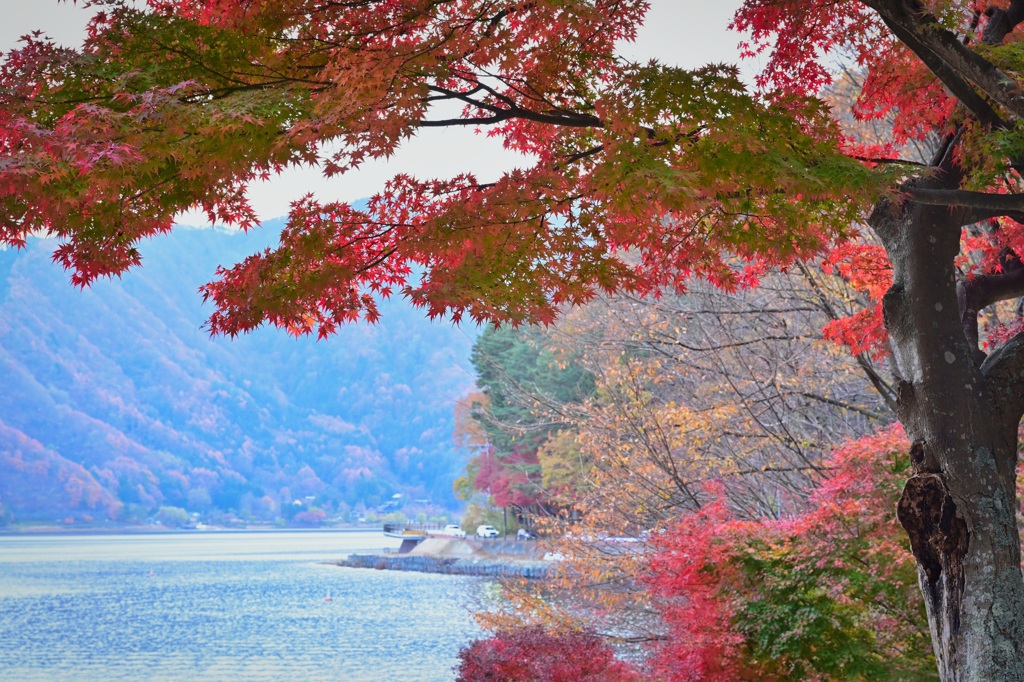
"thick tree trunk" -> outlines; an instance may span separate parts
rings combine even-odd
[[[1014,510],[1015,501],[1004,476],[995,461],[1016,452],[1011,449],[998,454],[994,445],[981,443],[982,433],[958,443],[932,444],[916,440],[913,450],[918,459],[915,474],[907,483],[898,508],[899,519],[908,533],[919,567],[919,582],[924,597],[935,651],[942,680],[1024,680],[1024,586],[1021,581],[1019,547]],[[960,425],[970,431],[966,419]],[[924,453],[933,446],[938,452]]]
[[[961,217],[946,208],[882,201],[868,220],[885,245],[894,266],[894,284],[884,299],[884,309],[898,376],[898,415],[912,441],[913,476],[907,483],[897,511],[919,565],[919,576],[941,678],[945,681],[1024,681],[1024,602],[1015,484],[1020,396],[1007,396],[1006,390],[1017,391],[1016,382],[1005,380],[1017,367],[1001,356],[984,357],[965,335],[958,302],[954,260],[959,250]],[[946,176],[919,181],[920,188],[956,187],[958,178]]]

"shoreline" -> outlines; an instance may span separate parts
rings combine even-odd
[[[327,563],[339,567],[436,573],[454,575],[470,575],[488,577],[518,577],[530,579],[543,579],[549,576],[555,566],[555,561],[545,559],[537,541],[493,540],[429,537],[407,553],[352,554],[344,559]]]
[[[465,559],[406,555],[366,554],[353,554],[348,558],[328,564],[346,568],[353,568],[461,575],[488,577],[517,577],[529,579],[546,579],[552,570],[551,562],[540,561],[532,562],[493,560],[469,560]]]
[[[0,528],[0,536],[43,536],[66,535],[193,535],[216,534],[272,533],[276,532],[305,533],[381,532],[381,526],[345,526],[312,528],[302,527],[257,526],[244,528],[216,527],[209,526],[203,529],[166,528],[157,526],[93,527],[68,528],[57,526],[36,526],[23,528]]]

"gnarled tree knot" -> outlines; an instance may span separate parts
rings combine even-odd
[[[949,493],[944,478],[941,473],[923,472],[915,475],[907,481],[897,507],[898,519],[910,538],[911,548],[919,564],[925,572],[930,583],[934,585],[939,579],[943,571],[957,572],[968,549],[969,532],[965,521],[957,515],[955,502]]]
[[[941,471],[938,459],[925,440],[919,439],[913,442],[909,452],[913,471],[915,474],[932,473],[938,473]]]

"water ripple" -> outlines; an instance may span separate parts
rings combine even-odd
[[[54,561],[65,538],[53,537],[38,546],[42,560],[32,561],[30,549],[14,547],[19,559],[0,563],[0,682],[70,680],[313,680],[437,682],[450,679],[458,648],[480,633],[468,610],[482,582],[477,578],[340,568],[290,559],[279,548],[297,546],[289,533],[264,533],[260,539],[240,538],[246,549],[231,548],[231,535],[220,539],[217,553],[201,543],[190,558],[188,544],[177,540],[174,558],[152,552],[159,560],[141,561],[119,537],[114,548],[95,540],[78,560]],[[0,557],[11,556],[9,538],[0,538]]]

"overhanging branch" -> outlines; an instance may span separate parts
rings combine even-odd
[[[1024,212],[1024,193],[1000,194],[954,189],[935,189],[916,187],[907,187],[903,189],[904,195],[917,203],[935,206],[955,207],[985,211],[988,217],[1001,216]]]
[[[938,55],[933,52],[925,42],[921,40],[911,31],[899,24],[888,20],[885,15],[880,12],[885,23],[901,42],[908,46],[959,102],[985,126],[991,128],[1004,128],[1008,126],[987,101],[976,92],[968,81],[963,78]]]
[[[482,83],[476,83],[472,89],[465,91],[459,91],[432,85],[428,89],[436,94],[424,99],[424,101],[457,100],[492,114],[492,116],[468,117],[460,117],[438,120],[425,120],[417,123],[417,127],[442,127],[497,123],[509,119],[522,119],[562,127],[585,128],[603,128],[604,122],[593,114],[557,109],[542,112],[523,107],[514,101]],[[482,91],[498,99],[500,104],[477,99],[472,95]]]

